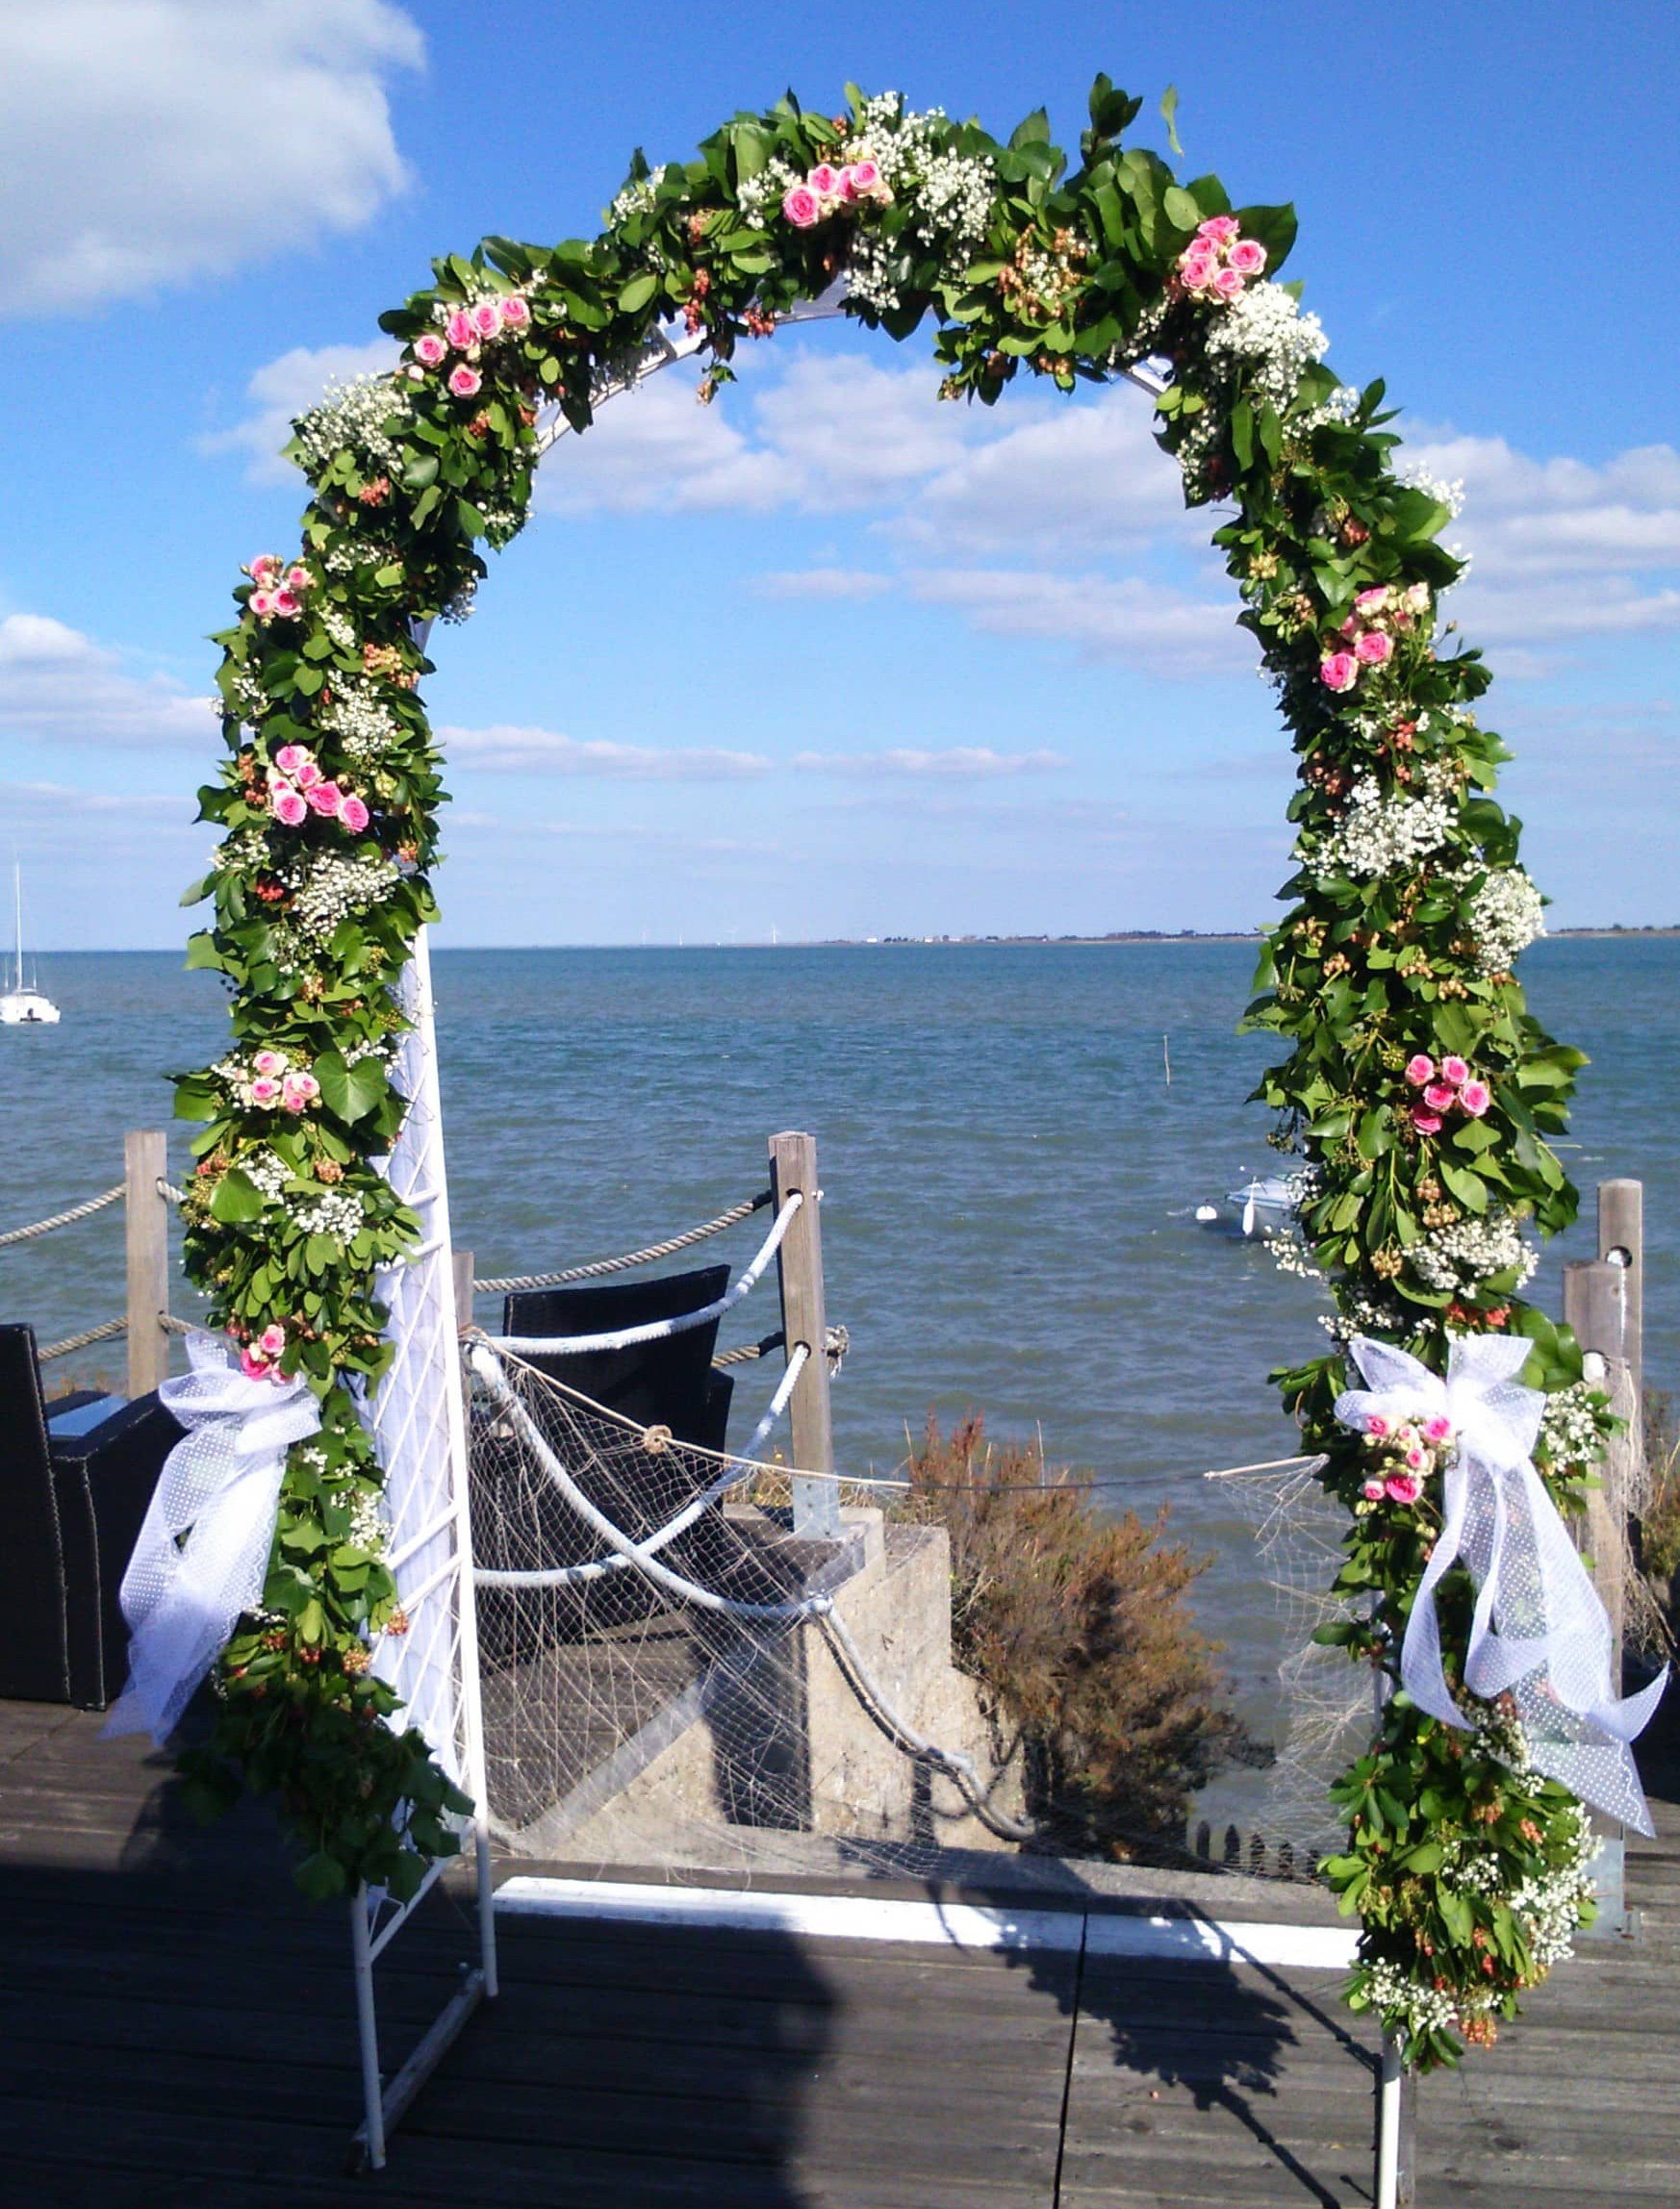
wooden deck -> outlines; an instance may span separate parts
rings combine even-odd
[[[1334,1974],[878,1946],[850,1942],[503,1920],[503,1997],[472,2021],[395,2139],[386,2173],[349,2180],[344,2153],[359,2114],[344,1915],[299,1901],[260,1818],[247,1815],[206,1836],[185,1822],[163,1763],[133,1742],[100,1743],[95,1719],[47,1707],[0,1704],[0,2198],[38,2209],[311,2209],[319,2204],[557,2209],[1180,2209],[1357,2204],[1370,2200],[1371,2038],[1339,2010]],[[1647,1761],[1661,1836],[1630,1849],[1630,1897],[1642,1915],[1640,1940],[1588,1942],[1490,2055],[1423,2088],[1418,2201],[1564,2209],[1680,2202],[1680,1757],[1672,1709]],[[389,2059],[399,2059],[441,2004],[471,1942],[458,1901],[443,1891],[379,1967]],[[1213,1914],[1254,1916],[1255,1889],[1212,1875],[1172,1883]],[[1266,1889],[1281,1917],[1321,1914],[1315,1892]]]

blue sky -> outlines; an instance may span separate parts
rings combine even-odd
[[[203,702],[240,562],[293,544],[301,480],[272,462],[288,418],[334,376],[378,364],[376,315],[487,230],[547,240],[594,233],[634,144],[679,159],[725,114],[780,93],[836,105],[846,78],[1008,128],[1040,102],[1070,143],[1098,68],[1147,99],[1134,134],[1159,145],[1158,95],[1176,83],[1186,173],[1217,169],[1238,201],[1294,199],[1302,221],[1293,262],[1346,380],[1386,376],[1418,457],[1465,488],[1456,535],[1475,563],[1452,608],[1499,674],[1488,715],[1519,750],[1505,786],[1557,924],[1679,922],[1680,544],[1675,294],[1666,237],[1679,185],[1671,107],[1680,38],[1671,6],[1437,5],[1363,18],[1341,6],[857,6],[820,12],[297,0],[282,12],[204,0],[0,0],[0,252],[8,525],[0,542],[0,850],[23,856],[32,934],[41,946],[168,946],[188,926],[174,901],[209,849],[191,801],[218,743]],[[440,634],[429,700],[452,760],[444,941],[616,942],[1255,926],[1285,871],[1288,759],[1217,570],[1130,389],[1067,400],[1024,388],[992,413],[939,406],[926,346],[830,327],[778,334],[709,412],[679,367],[617,403],[546,463],[536,521],[495,571],[470,625]]]

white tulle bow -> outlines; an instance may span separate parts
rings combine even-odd
[[[319,1429],[319,1406],[306,1379],[250,1380],[239,1370],[223,1338],[199,1332],[188,1337],[189,1374],[163,1383],[159,1396],[187,1433],[165,1460],[123,1580],[120,1604],[131,1631],[129,1682],[107,1721],[107,1735],[148,1731],[161,1746],[243,1613],[261,1599],[272,1545],[282,1474],[288,1448]]]
[[[1483,1335],[1452,1339],[1445,1380],[1402,1349],[1361,1336],[1350,1351],[1369,1387],[1345,1391],[1335,1404],[1337,1421],[1363,1434],[1373,1413],[1396,1422],[1444,1413],[1455,1429],[1457,1448],[1444,1475],[1441,1528],[1414,1599],[1402,1647],[1401,1683],[1417,1706],[1451,1726],[1468,1726],[1444,1679],[1435,1590],[1447,1571],[1462,1561],[1478,1588],[1464,1666],[1464,1686],[1484,1701],[1510,1692],[1522,1723],[1532,1765],[1593,1805],[1648,1836],[1653,1830],[1629,1745],[1647,1723],[1666,1686],[1667,1670],[1637,1695],[1620,1698],[1611,1678],[1612,1632],[1607,1612],[1532,1461],[1544,1399],[1515,1380],[1533,1346],[1521,1338]]]

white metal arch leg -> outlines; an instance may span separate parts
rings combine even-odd
[[[371,1405],[369,1421],[384,1470],[389,1521],[388,1558],[409,1623],[406,1635],[382,1637],[372,1667],[403,1699],[397,1722],[420,1729],[444,1771],[471,1798],[473,1812],[460,1822],[463,1847],[472,1851],[476,1872],[479,1959],[410,2057],[387,2085],[380,2067],[373,1966],[444,1868],[435,1863],[413,1900],[399,1904],[383,1890],[361,1889],[351,1903],[351,1927],[365,2108],[357,2159],[382,2168],[387,2135],[481,1999],[496,1993],[496,1965],[469,1514],[467,1456],[428,946],[423,928],[402,981],[401,1003],[413,1026],[404,1038],[394,1079],[411,1102],[401,1133],[384,1171],[420,1221],[421,1243],[413,1258],[384,1271],[379,1285],[395,1358]]]

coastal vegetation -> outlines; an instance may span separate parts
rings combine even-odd
[[[954,1660],[981,1687],[1001,1746],[1021,1757],[1027,1807],[1047,1847],[1069,1854],[1129,1859],[1181,1843],[1192,1794],[1220,1765],[1248,1745],[1243,1727],[1227,1707],[1214,1645],[1197,1630],[1186,1598],[1209,1561],[1166,1538],[1168,1509],[1153,1519],[1101,1509],[1087,1475],[1046,1465],[1040,1439],[994,1443],[986,1437],[983,1416],[971,1413],[944,1432],[931,1412],[906,1467],[911,1488],[892,1516],[944,1527],[950,1538]]]

